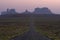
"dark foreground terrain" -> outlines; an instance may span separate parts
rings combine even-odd
[[[24,33],[23,35],[19,36],[17,36],[11,39],[12,40],[52,40],[48,38],[49,37],[44,36],[41,34],[40,34],[37,32],[36,31],[34,23],[33,15],[31,15],[30,18],[29,31]]]
[[[21,40],[19,39],[24,40],[60,40],[60,15],[42,15],[36,14],[38,15],[34,14],[20,14],[22,15],[18,15],[6,16],[1,16],[0,19],[0,40]],[[32,15],[34,16],[31,16]]]

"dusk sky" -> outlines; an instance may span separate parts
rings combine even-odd
[[[47,8],[51,9],[52,12],[58,14],[60,14],[60,0],[0,0],[0,12],[3,11],[4,11],[8,8],[15,8],[17,12],[24,12],[25,9],[26,11],[26,9],[30,11],[33,11],[34,9],[34,8],[38,7],[42,8],[40,7],[49,7]]]

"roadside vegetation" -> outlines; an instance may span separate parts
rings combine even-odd
[[[36,21],[35,24],[37,30],[36,31],[44,35],[52,40],[60,40],[60,21],[50,21],[40,22]]]
[[[9,40],[9,39],[19,35],[22,35],[23,33],[28,31],[28,24],[20,23],[11,23],[7,22],[9,23],[0,23],[0,40]]]

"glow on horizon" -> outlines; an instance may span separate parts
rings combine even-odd
[[[8,8],[15,8],[18,12],[22,12],[27,9],[30,11],[33,11],[34,8],[38,7],[42,8],[40,7],[47,7],[53,11],[54,13],[58,13],[59,15],[60,11],[60,0],[0,0],[0,10],[2,11],[7,9]]]

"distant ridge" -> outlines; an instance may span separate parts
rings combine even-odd
[[[34,8],[36,9],[32,12],[27,11],[29,10],[25,10],[25,12],[19,13],[16,12],[15,9],[8,9],[5,11],[1,12],[1,15],[9,15],[20,14],[31,14],[29,13],[36,14],[53,14],[49,8],[45,7],[41,8]]]

